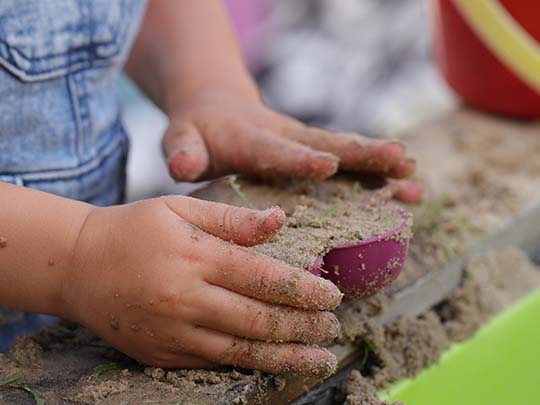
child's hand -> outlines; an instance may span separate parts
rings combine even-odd
[[[233,96],[225,92],[215,92],[201,95],[170,117],[170,125],[163,138],[163,146],[170,173],[174,179],[186,181],[217,176],[234,172],[261,177],[286,177],[324,179],[334,174],[339,168],[348,171],[399,179],[409,177],[415,170],[415,161],[407,157],[405,149],[400,143],[367,138],[351,133],[334,133],[321,129],[307,126],[289,117],[276,113],[252,98]],[[421,196],[421,190],[410,182],[396,181],[396,198],[406,201],[418,201]]]
[[[337,306],[342,298],[340,292],[332,283],[229,242],[247,246],[264,242],[273,236],[282,225],[284,214],[279,208],[258,211],[201,201],[186,197],[163,197],[123,206],[93,209],[87,218],[75,246],[69,272],[63,284],[66,311],[63,315],[86,326],[120,350],[144,363],[164,367],[209,367],[216,363],[259,369],[271,372],[307,372],[311,374],[326,374],[335,364],[335,357],[328,351],[308,344],[335,338],[340,325],[330,310]]]

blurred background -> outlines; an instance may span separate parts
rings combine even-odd
[[[428,0],[225,0],[229,12],[250,69],[260,86],[264,100],[274,109],[284,112],[311,124],[337,130],[349,130],[372,136],[394,136],[399,132],[452,109],[456,102],[431,61]],[[169,178],[161,156],[160,137],[166,126],[166,118],[124,79],[120,84],[124,107],[124,120],[133,141],[128,168],[128,197],[130,201],[153,196],[162,193],[185,191],[188,186],[174,184]]]

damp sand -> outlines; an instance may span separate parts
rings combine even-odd
[[[49,404],[77,404],[160,403],[155,401],[166,401],[161,403],[214,404],[246,403],[249,399],[259,397],[257,390],[264,387],[267,381],[261,372],[236,369],[228,367],[210,371],[206,370],[166,370],[140,365],[114,349],[86,329],[73,324],[63,322],[46,327],[35,336],[21,336],[7,353],[0,354],[0,381],[18,375],[18,380],[8,387],[0,387],[0,404],[31,404],[35,403],[29,394],[17,387],[24,386],[29,387]],[[96,372],[95,367],[114,365],[109,370],[100,374]]]
[[[342,324],[342,341],[353,342],[368,353],[366,362],[362,370],[353,372],[341,389],[341,398],[348,404],[382,405],[374,394],[377,390],[388,387],[391,383],[418,375],[421,371],[437,362],[442,354],[454,342],[471,338],[481,326],[493,316],[507,308],[517,300],[540,286],[540,267],[531,263],[523,252],[515,248],[507,248],[502,250],[490,252],[474,259],[467,265],[461,286],[437,306],[416,317],[404,317],[385,326],[379,324],[372,318],[385,306],[380,297],[374,297],[368,300],[370,304],[352,306],[343,311],[339,317]]]
[[[296,206],[294,212],[287,218],[281,231],[273,240],[253,248],[257,252],[267,255],[301,269],[309,268],[313,265],[318,256],[323,255],[339,244],[358,242],[383,235],[400,226],[405,220],[408,224],[405,230],[394,237],[405,239],[410,237],[410,217],[404,217],[393,205],[381,204],[362,204],[354,202],[338,200],[334,205],[318,202],[310,206],[304,205]]]
[[[280,182],[272,184],[255,183],[246,179],[229,178],[195,194],[197,197],[239,206],[263,209],[278,205],[284,210],[287,216],[282,229],[274,239],[264,244],[253,247],[252,249],[298,268],[305,269],[311,267],[317,258],[340,244],[358,242],[382,235],[398,227],[405,222],[407,226],[393,238],[402,240],[411,238],[411,217],[404,212],[397,211],[394,205],[388,203],[387,189],[378,189],[374,191],[364,188],[359,181],[343,176],[339,176],[323,182],[309,181]]]

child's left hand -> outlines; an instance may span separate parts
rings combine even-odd
[[[402,179],[411,176],[415,169],[415,161],[407,156],[405,148],[401,143],[368,138],[352,133],[333,133],[319,128],[309,127],[294,119],[270,110],[261,101],[225,92],[214,91],[201,94],[170,118],[170,124],[163,138],[163,148],[171,176],[176,180],[189,181],[214,177],[232,173],[237,173],[266,178],[270,177],[324,179],[334,175],[338,169],[365,174],[371,174],[392,179]],[[421,200],[421,189],[412,183],[401,180],[391,180],[394,184],[396,198],[409,202]]]

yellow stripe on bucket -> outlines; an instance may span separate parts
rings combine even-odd
[[[466,20],[493,53],[522,80],[535,90],[540,93],[540,47],[530,35],[523,28],[504,8],[497,0],[453,0]]]

